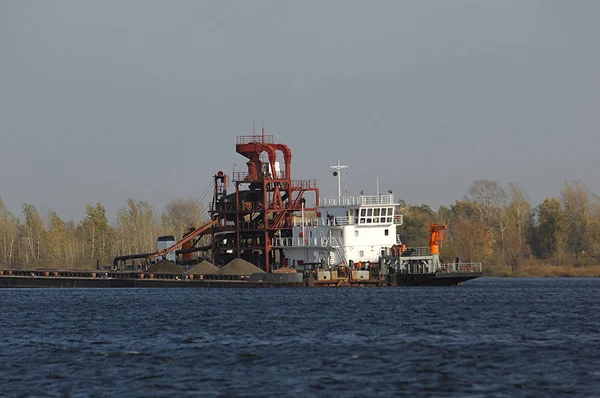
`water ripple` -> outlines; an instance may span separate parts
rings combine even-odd
[[[3,396],[244,396],[346,396],[523,397],[534,396],[600,396],[600,305],[597,299],[600,288],[600,279],[509,279],[481,278],[458,288],[212,289],[0,289],[2,320],[0,327],[0,383]]]

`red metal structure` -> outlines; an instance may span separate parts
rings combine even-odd
[[[315,211],[316,207],[306,208],[306,193],[313,193],[315,206],[319,206],[319,191],[314,180],[291,180],[291,167],[292,153],[287,145],[275,143],[272,135],[265,136],[263,128],[262,135],[238,136],[236,142],[236,152],[248,159],[248,171],[234,173],[233,180],[235,192],[227,194],[228,178],[221,170],[214,177],[214,189],[210,212],[211,219],[206,223],[190,231],[180,240],[167,249],[149,253],[120,256],[114,259],[113,265],[137,259],[151,261],[172,251],[181,256],[187,265],[193,252],[204,252],[203,258],[210,252],[214,265],[223,265],[235,258],[242,258],[269,272],[271,264],[275,261],[284,262],[284,254],[281,249],[272,249],[273,238],[291,237],[295,213],[302,211]],[[277,156],[278,152],[282,154],[285,169],[280,170]],[[210,242],[206,242],[205,236],[210,236]]]
[[[215,182],[214,193],[210,214],[213,220],[218,220],[218,224],[212,227],[212,259],[215,264],[224,264],[237,256],[259,266],[268,272],[273,261],[283,261],[283,253],[270,247],[274,237],[292,237],[293,216],[295,212],[317,210],[305,207],[307,193],[314,193],[314,202],[318,207],[319,199],[319,191],[314,180],[291,180],[291,167],[292,153],[287,145],[275,143],[272,135],[264,135],[264,129],[262,135],[238,136],[236,142],[236,152],[248,159],[246,172],[236,172],[233,177],[236,192],[227,194],[227,176],[219,171],[214,177]],[[285,169],[279,170],[277,156],[278,151],[282,154]]]

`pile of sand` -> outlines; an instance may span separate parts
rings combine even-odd
[[[205,260],[200,263],[185,273],[187,274],[202,275],[216,274],[218,270],[218,267],[217,267],[208,261]]]
[[[148,271],[150,273],[155,273],[176,274],[180,274],[184,271],[177,265],[174,262],[164,259],[156,263],[151,266]]]
[[[271,272],[276,273],[294,273],[298,272],[293,268],[289,267],[286,266],[286,267],[279,268]]]
[[[251,275],[255,273],[264,273],[264,271],[250,263],[242,259],[234,259],[229,263],[218,270],[217,273],[223,275]]]

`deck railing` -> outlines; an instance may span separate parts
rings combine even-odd
[[[403,252],[401,256],[404,257],[414,257],[429,256],[430,254],[430,248],[428,247],[407,247],[405,251]]]
[[[357,218],[352,216],[347,216],[345,217],[333,217],[332,219],[328,219],[325,217],[304,217],[304,226],[340,226],[353,225],[357,222]],[[303,226],[303,221],[301,217],[295,216],[293,222],[293,226]]]
[[[305,189],[312,189],[316,188],[317,184],[316,185],[316,180],[291,180],[291,183],[292,187],[296,188]]]
[[[331,246],[336,243],[328,237],[288,237],[284,238],[272,238],[272,246],[275,247],[326,247]]]
[[[326,217],[313,217],[304,217],[304,226],[337,226],[358,225],[359,217],[351,216],[344,216],[328,218]],[[386,222],[375,222],[367,224],[364,223],[359,225],[364,226],[383,226],[391,224]],[[403,221],[403,215],[398,215],[393,218],[394,225],[402,225]],[[303,222],[301,217],[295,215],[293,222],[293,226],[302,226]],[[392,217],[387,217],[387,219],[391,221]],[[385,220],[386,217],[381,217],[381,220]]]
[[[443,273],[466,272],[482,272],[482,266],[480,262],[476,262],[466,263],[458,262],[460,263],[442,263],[440,271]]]
[[[263,173],[257,173],[257,181],[261,181],[265,179],[286,179],[286,175],[285,170],[279,170],[277,174],[276,178],[270,174],[266,175]],[[233,182],[245,182],[249,174],[248,172],[233,172]],[[303,184],[311,184],[316,187],[316,181],[310,179],[311,183],[304,183],[304,181],[298,183],[299,185]],[[295,180],[291,182],[293,186],[296,181],[302,181],[300,180]]]
[[[328,197],[322,198],[320,205],[322,206],[337,207],[360,206],[369,205],[392,205],[396,204],[394,200],[394,195],[390,194],[384,195],[373,195],[351,196],[344,196]]]
[[[274,136],[272,135],[248,135],[246,136],[238,136],[236,139],[236,144],[246,144],[254,142],[267,144],[271,144],[274,143]]]

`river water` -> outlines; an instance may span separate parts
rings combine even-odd
[[[457,287],[212,289],[0,289],[0,396],[302,396],[358,396],[513,397],[600,396],[600,279],[479,278]]]

